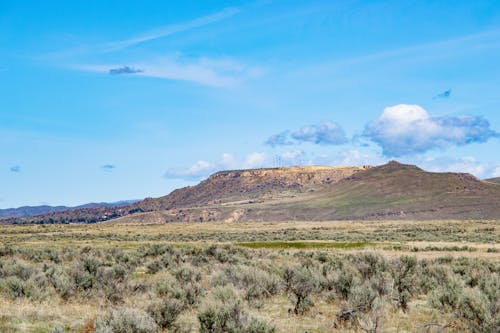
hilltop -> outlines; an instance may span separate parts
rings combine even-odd
[[[178,189],[167,195],[159,198],[150,198],[122,207],[108,207],[88,208],[21,219],[3,219],[3,223],[76,223],[115,220],[123,222],[219,221],[277,221],[300,220],[381,219],[441,219],[445,218],[462,219],[500,219],[500,185],[480,180],[472,175],[464,173],[434,173],[425,171],[413,165],[407,165],[393,161],[377,167],[297,167],[223,171],[215,173],[199,184]]]

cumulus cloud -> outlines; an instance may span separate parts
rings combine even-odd
[[[344,131],[340,125],[334,122],[326,121],[319,124],[305,126],[296,131],[291,132],[289,131],[285,131],[268,138],[265,143],[273,147],[286,145],[297,144],[307,142],[324,145],[339,145],[347,143],[348,141]]]
[[[114,170],[116,167],[115,165],[111,164],[106,164],[101,166],[101,169],[106,172],[110,172]]]
[[[292,133],[292,138],[300,142],[311,142],[317,144],[337,145],[346,143],[347,139],[344,131],[337,123],[333,122],[326,121],[316,125],[304,126],[298,131]]]
[[[143,73],[144,71],[144,70],[132,67],[126,66],[121,66],[123,67],[113,68],[109,70],[109,74],[113,75],[130,74]]]
[[[10,171],[14,173],[19,173],[21,171],[21,167],[19,165],[15,165],[15,166],[10,167]]]
[[[453,145],[460,146],[476,142],[481,143],[495,137],[500,137],[499,133],[491,129],[488,121],[482,117],[462,115],[450,117],[432,116],[420,106],[414,105],[402,104],[385,108],[381,115],[365,127],[363,136],[371,140],[381,146],[385,156],[396,157],[418,153],[422,153],[437,148],[444,148]]]
[[[265,144],[270,146],[273,147],[280,146],[293,145],[293,143],[290,139],[289,137],[290,133],[289,131],[285,131],[271,136],[265,141]]]

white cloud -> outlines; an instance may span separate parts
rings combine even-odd
[[[198,180],[203,178],[217,170],[217,165],[203,160],[199,160],[190,167],[185,169],[184,168],[172,169],[167,170],[163,177],[171,179]]]
[[[303,156],[304,154],[304,152],[300,150],[292,150],[294,151],[290,151],[284,152],[281,156],[285,159],[290,160],[294,160]]]
[[[400,104],[395,106],[385,108],[382,115],[367,125],[363,133],[364,137],[368,138],[382,147],[384,156],[401,156],[422,153],[435,148],[444,148],[451,145],[464,145],[475,142],[485,142],[492,137],[499,137],[499,133],[491,130],[489,122],[481,117],[464,115],[451,117],[434,117],[421,107],[417,105]]]
[[[355,166],[370,165],[374,166],[384,164],[387,160],[379,155],[354,149],[350,149],[352,150],[347,150],[343,151],[336,155],[331,164],[334,165]]]
[[[217,171],[232,169],[243,169],[269,167],[272,164],[269,158],[265,153],[253,152],[244,157],[241,161],[233,155],[225,152],[217,162],[210,162],[202,160],[198,161],[190,167],[186,168],[172,168],[167,171],[164,176],[166,178],[173,179],[196,180],[200,180]]]
[[[414,163],[428,171],[439,172],[456,172],[469,173],[481,179],[495,177],[500,174],[500,164],[496,163],[478,161],[475,157],[470,156],[460,157],[459,158],[444,156],[445,157],[433,158],[432,157],[416,159]]]
[[[491,175],[491,177],[500,177],[500,165],[498,165],[494,170]]]
[[[260,168],[264,167],[269,166],[269,160],[268,156],[264,153],[261,153],[255,152],[248,155],[247,156],[243,165],[245,169],[246,168]]]

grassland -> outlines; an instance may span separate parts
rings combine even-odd
[[[500,221],[464,221],[354,221],[310,222],[123,224],[0,226],[0,332],[253,332],[495,332],[500,323]]]

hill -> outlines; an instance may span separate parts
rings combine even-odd
[[[493,183],[500,184],[500,177],[496,177],[496,178],[485,179],[485,181],[487,181]]]
[[[0,218],[5,217],[27,217],[34,216],[51,213],[61,212],[78,209],[86,208],[109,207],[117,207],[129,205],[138,201],[139,200],[126,200],[110,203],[103,202],[99,203],[90,203],[82,205],[70,207],[66,206],[51,206],[47,205],[33,206],[25,206],[14,208],[0,209]]]
[[[23,219],[3,219],[3,223],[55,223],[96,222],[116,219],[122,222],[218,221],[265,221],[361,219],[500,219],[500,185],[479,180],[470,174],[460,173],[437,173],[427,172],[415,166],[402,164],[394,161],[377,167],[301,167],[222,171],[214,174],[197,185],[178,189],[166,196],[158,198],[148,198],[125,207],[103,207],[82,209],[59,213],[54,213]]]

